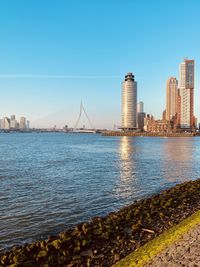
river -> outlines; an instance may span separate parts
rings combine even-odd
[[[64,230],[75,224],[86,221],[95,216],[103,216],[137,200],[148,196],[179,183],[192,179],[196,179],[200,177],[199,163],[200,159],[200,137],[167,138],[151,137],[107,137],[96,134],[35,133],[34,133],[0,133],[0,250],[40,239]]]

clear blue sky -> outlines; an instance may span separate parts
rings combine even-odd
[[[200,20],[200,0],[192,0],[83,0],[0,0],[0,117],[16,114],[18,117],[23,115],[30,119],[33,126],[62,126],[66,124],[73,127],[78,116],[80,101],[82,100],[90,118],[96,127],[107,127],[112,128],[114,124],[120,125],[121,93],[121,83],[126,73],[132,71],[138,83],[138,101],[144,101],[146,112],[155,115],[158,119],[165,108],[165,90],[166,79],[170,76],[178,77],[179,65],[185,56],[196,60],[195,113],[200,119],[200,92],[200,36],[199,32]]]

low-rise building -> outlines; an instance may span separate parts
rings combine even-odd
[[[166,132],[168,133],[173,131],[173,125],[171,121],[170,122],[165,120],[155,120],[154,117],[148,114],[145,118],[144,121],[144,130],[147,132],[152,132],[156,133],[160,132],[161,133]]]

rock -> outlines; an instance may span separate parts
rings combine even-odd
[[[86,246],[84,245],[88,244],[88,241],[86,240],[82,240],[81,244],[83,245],[81,246]]]
[[[57,239],[57,240],[52,241],[51,244],[55,249],[59,249],[61,245],[61,241]]]
[[[89,250],[82,251],[80,254],[81,256],[86,257],[93,257],[93,253],[92,250],[88,249]]]
[[[116,253],[115,255],[114,253],[114,262],[121,260],[120,259],[120,255]]]
[[[47,255],[47,251],[43,250],[42,250],[38,253],[37,258],[38,259],[44,257],[48,256]]]

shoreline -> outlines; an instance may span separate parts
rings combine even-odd
[[[156,133],[138,132],[123,132],[111,131],[107,131],[109,132],[104,132],[103,131],[102,136],[130,136],[135,137],[133,136],[146,137],[195,137],[199,136],[198,134],[194,133]]]
[[[154,267],[167,266],[176,266],[176,264],[181,262],[187,266],[192,262],[193,265],[198,262],[198,254],[193,253],[194,249],[190,248],[193,246],[198,251],[199,244],[198,240],[199,236],[198,232],[200,232],[200,211],[198,211],[192,215],[163,233],[150,241],[135,251],[131,253],[123,259],[112,266],[113,267],[127,267],[131,266],[144,267],[156,266]]]
[[[51,236],[46,240],[42,240],[19,247],[14,247],[9,251],[0,252],[0,266],[66,266],[70,267],[77,266],[110,266],[116,263],[120,260],[146,243],[172,227],[176,225],[200,209],[200,179],[197,180],[186,182],[175,186],[150,197],[136,202],[117,211],[111,213],[104,217],[94,217],[91,221],[80,224],[70,229],[55,236]]]

